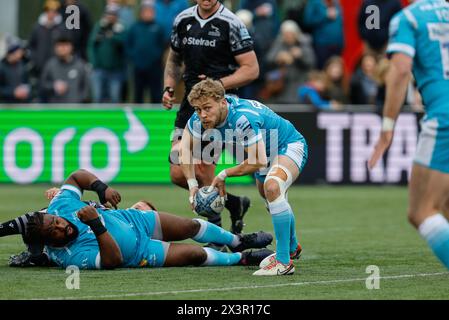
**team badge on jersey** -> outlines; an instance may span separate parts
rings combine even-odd
[[[218,27],[217,27],[213,25],[211,25],[211,28],[214,30],[210,31],[209,31],[208,35],[216,37],[220,37],[221,35],[221,34]]]

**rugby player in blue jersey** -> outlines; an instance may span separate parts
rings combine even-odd
[[[405,8],[393,18],[390,24],[390,38],[387,51],[391,56],[391,67],[387,77],[387,88],[383,114],[382,132],[368,165],[373,168],[392,142],[395,122],[398,116],[405,97],[412,70],[423,99],[425,115],[421,123],[421,129],[409,185],[409,205],[408,216],[411,223],[419,232],[442,263],[449,268],[449,194],[449,2],[442,0],[421,0]]]
[[[296,238],[294,214],[287,200],[287,192],[289,187],[299,176],[302,171],[307,159],[307,145],[304,138],[291,123],[276,114],[266,106],[256,101],[243,99],[233,96],[226,95],[223,85],[218,81],[207,79],[195,85],[192,89],[188,97],[190,104],[195,108],[195,114],[190,118],[184,131],[181,143],[181,167],[190,187],[190,203],[193,203],[194,196],[198,189],[198,184],[195,178],[195,161],[210,157],[205,150],[199,155],[201,141],[213,141],[215,146],[214,153],[220,152],[223,143],[232,145],[236,147],[236,158],[240,164],[222,171],[214,178],[211,187],[218,187],[221,196],[226,197],[225,178],[254,174],[260,194],[266,201],[267,207],[271,215],[276,238],[276,253],[263,261],[254,275],[282,275],[293,274],[295,269],[292,259],[298,258],[302,249]],[[248,154],[245,158],[239,156],[239,150],[241,155]]]
[[[45,245],[46,252],[53,263],[61,267],[73,265],[83,269],[107,269],[119,267],[163,267],[194,265],[251,265],[258,264],[273,252],[266,249],[242,252],[249,248],[263,248],[273,241],[271,235],[262,232],[246,235],[235,235],[215,225],[200,219],[191,220],[152,210],[144,211],[133,208],[121,210],[115,209],[96,208],[80,200],[83,190],[92,190],[97,192],[102,203],[109,202],[114,208],[122,200],[119,193],[102,182],[94,175],[84,170],[79,170],[72,174],[54,197],[45,211],[35,212],[28,217],[26,238],[29,243],[40,243]],[[211,249],[189,244],[176,244],[167,242],[183,240],[189,238],[201,243],[206,243],[211,241],[227,245],[233,253],[224,253]],[[140,202],[136,206],[144,209],[145,202]]]
[[[31,243],[28,238],[27,233],[28,222],[35,213],[33,212],[29,212],[14,219],[0,224],[0,237],[12,235],[22,235],[22,237],[27,249],[19,254],[11,255],[8,261],[9,266],[14,267],[36,267],[55,266],[55,264],[50,260],[43,244],[41,243]],[[148,200],[140,200],[130,207],[136,209],[143,211],[157,211],[156,207]],[[88,205],[104,210],[112,209],[111,203],[107,202],[103,204],[95,201],[89,200],[84,202]],[[60,192],[59,188],[54,187],[45,191],[45,197],[50,201]],[[46,208],[44,208],[39,211],[46,212]],[[103,201],[107,201],[104,198]]]

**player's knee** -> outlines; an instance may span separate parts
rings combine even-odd
[[[421,224],[423,220],[419,213],[413,208],[409,208],[407,216],[408,218],[409,223],[413,225],[416,228],[418,228],[420,224]]]
[[[201,226],[201,225],[196,219],[189,220],[187,218],[188,222],[186,222],[186,228],[188,235],[189,238],[191,238],[195,237],[199,233]]]
[[[276,180],[269,180],[264,183],[264,187],[265,197],[269,202],[271,202],[278,198],[280,196],[281,192],[279,184]]]
[[[195,249],[190,252],[190,256],[189,258],[192,264],[196,266],[200,266],[201,265],[205,262],[207,258],[207,254],[205,250],[200,247],[196,247]]]

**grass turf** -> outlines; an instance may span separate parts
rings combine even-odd
[[[319,299],[449,299],[449,275],[433,255],[424,242],[406,220],[407,189],[399,187],[295,187],[289,191],[289,200],[296,213],[299,238],[304,248],[303,255],[296,265],[296,274],[286,277],[255,277],[250,274],[257,268],[239,267],[223,267],[140,269],[119,269],[111,271],[81,271],[80,290],[67,290],[65,283],[68,276],[63,269],[52,268],[13,269],[7,266],[8,257],[25,249],[19,236],[0,238],[0,299],[54,299],[65,298],[86,299]],[[180,189],[170,186],[114,186],[121,192],[123,201],[121,207],[128,206],[140,199],[146,198],[152,200],[161,211],[171,212],[188,217],[193,217],[187,206],[187,194]],[[2,185],[0,189],[0,221],[5,221],[25,212],[47,206],[43,194],[47,186],[16,186]],[[272,221],[254,187],[230,187],[229,191],[235,194],[247,194],[252,200],[252,206],[245,220],[245,233],[261,230],[273,232]],[[380,267],[380,290],[368,290],[365,285],[366,269],[370,264]],[[229,229],[229,218],[226,210],[223,214],[224,227]],[[86,193],[85,198],[94,198],[94,194]]]

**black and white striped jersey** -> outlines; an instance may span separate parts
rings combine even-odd
[[[180,13],[175,20],[173,27],[171,38],[171,46],[174,51],[181,54],[186,67],[184,77],[188,91],[199,81],[198,76],[202,74],[215,79],[221,78],[234,73],[238,66],[235,56],[248,52],[253,50],[253,41],[246,27],[240,19],[223,5],[221,5],[217,12],[207,19],[204,19],[199,16],[197,4]]]

